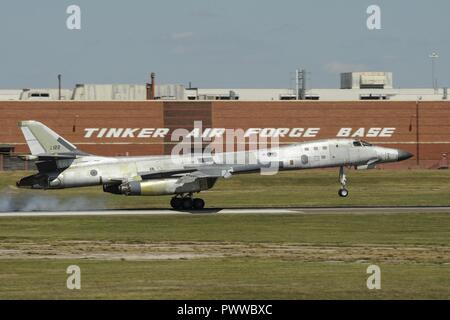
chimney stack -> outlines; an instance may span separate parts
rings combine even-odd
[[[154,100],[155,98],[155,74],[153,71],[151,74],[151,99]]]
[[[62,76],[61,74],[58,74],[57,79],[58,77],[58,100],[61,100],[62,98],[61,88]]]
[[[153,71],[151,74],[151,82],[146,84],[146,99],[149,100],[154,100],[155,98],[155,74]]]

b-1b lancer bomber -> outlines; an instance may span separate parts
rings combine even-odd
[[[17,187],[37,189],[56,189],[71,188],[100,185],[108,193],[131,196],[145,196],[174,195],[170,203],[173,208],[187,210],[204,208],[205,202],[200,198],[193,197],[195,194],[213,187],[219,178],[228,178],[234,175],[261,171],[273,168],[282,171],[334,167],[339,168],[339,181],[341,186],[338,193],[342,197],[348,197],[347,181],[344,168],[350,166],[360,169],[370,169],[381,163],[397,162],[408,159],[413,156],[411,153],[397,149],[376,146],[364,141],[352,139],[331,139],[311,141],[276,147],[238,152],[218,153],[207,155],[201,154],[125,157],[107,157],[88,154],[81,151],[74,145],[38,121],[23,121],[19,124],[32,155],[21,156],[27,160],[34,160],[39,173],[24,178],[17,182]],[[246,161],[241,162],[235,160],[239,157]]]

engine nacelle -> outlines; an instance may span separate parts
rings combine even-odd
[[[118,189],[122,194],[136,196],[142,195],[143,196],[150,196],[167,195],[185,193],[194,193],[209,189],[214,185],[216,179],[208,178],[195,179],[191,182],[180,182],[180,179],[174,178],[167,179],[162,179],[142,181],[133,181],[125,183],[119,186]]]

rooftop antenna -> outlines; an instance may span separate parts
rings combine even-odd
[[[437,93],[438,87],[437,89],[438,85],[437,80],[435,76],[435,60],[439,58],[439,54],[435,52],[434,52],[428,56],[431,58],[432,66],[432,87],[434,88],[434,92]]]
[[[306,96],[306,87],[307,75],[307,71],[304,69],[298,70],[300,69],[296,69],[296,74],[295,78],[296,84],[296,91],[295,89],[296,95],[296,100],[305,100]]]

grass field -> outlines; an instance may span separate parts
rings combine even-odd
[[[428,298],[450,298],[450,214],[344,215],[292,215],[222,215],[99,217],[71,218],[0,218],[1,233],[0,250],[0,298],[65,298],[232,299],[372,298],[376,299],[399,298],[409,299]],[[371,264],[379,265],[382,271],[382,289],[374,291],[366,289],[366,267]],[[82,273],[82,289],[76,292],[66,289],[66,268],[73,264],[80,266]]]
[[[0,298],[77,299],[111,298],[166,299],[363,299],[450,299],[450,213],[433,213],[365,214],[362,208],[360,214],[331,214],[309,215],[302,214],[226,215],[205,214],[158,216],[47,217],[19,218],[0,218]],[[284,173],[274,177],[243,176],[220,182],[213,191],[204,194],[210,206],[261,206],[274,204],[279,206],[376,205],[450,205],[450,174],[446,171],[387,171],[350,172],[350,199],[337,198],[336,171]],[[53,205],[82,200],[85,206],[124,207],[132,208],[165,207],[168,197],[154,198],[129,198],[103,194],[100,190],[88,188],[52,192]],[[41,191],[17,190],[8,186],[19,174],[0,176],[0,189],[6,190],[9,201],[25,201]],[[81,267],[81,290],[67,290],[66,285],[66,268],[73,263]],[[381,267],[381,290],[368,290],[366,269],[371,263]],[[46,198],[51,191],[44,191]]]

